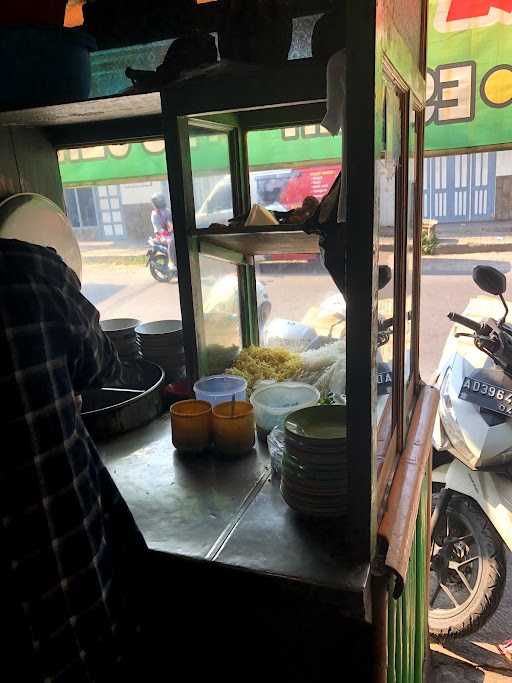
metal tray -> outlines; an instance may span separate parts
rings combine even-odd
[[[95,389],[86,391],[82,395],[82,418],[86,427],[93,438],[99,440],[108,439],[149,423],[162,413],[162,392],[164,381],[164,372],[161,367],[154,363],[140,359],[133,362],[134,369],[138,370],[139,380],[132,386],[123,386],[116,388]]]

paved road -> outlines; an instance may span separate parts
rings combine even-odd
[[[451,310],[462,312],[468,300],[479,293],[471,278],[472,267],[477,263],[490,263],[506,273],[512,298],[512,272],[511,267],[512,253],[489,254],[442,257],[426,257],[423,262],[421,313],[421,370],[424,378],[428,380],[436,367],[451,324],[445,315]],[[135,317],[145,321],[180,317],[178,289],[176,284],[167,285],[154,282],[146,269],[139,266],[104,266],[86,264],[83,269],[84,292],[98,307],[103,318],[116,317]],[[273,308],[273,316],[302,320],[310,308],[320,303],[327,296],[335,291],[329,277],[317,273],[309,274],[298,265],[262,272],[258,279],[266,286]]]
[[[491,263],[506,274],[512,299],[512,253],[482,254],[424,258],[423,265],[421,311],[421,368],[423,377],[428,380],[435,369],[451,324],[445,315],[451,310],[462,312],[470,298],[478,295],[479,291],[473,283],[471,277],[472,268],[477,263]],[[84,292],[98,307],[103,318],[114,317],[134,317],[146,321],[180,317],[177,284],[161,284],[154,282],[146,269],[136,266],[117,266],[86,265],[83,272]],[[506,674],[502,660],[493,653],[492,645],[512,636],[512,578],[500,609],[491,622],[474,637],[455,642],[435,656],[435,664],[442,664],[447,656],[456,655],[477,664],[485,664],[489,670],[486,675],[477,668],[471,669],[471,675],[441,667],[436,669],[439,682],[464,677],[469,681],[499,681]],[[335,291],[329,277],[318,273],[309,274],[298,265],[260,273],[259,279],[266,286],[273,308],[273,316],[301,320],[312,306],[318,305],[324,298]],[[509,576],[512,576],[512,565],[509,561]],[[494,668],[495,674],[489,673]]]
[[[420,357],[422,375],[427,381],[435,369],[452,324],[446,315],[449,311],[462,312],[470,298],[477,296],[481,293],[471,279],[472,268],[479,263],[492,265],[506,274],[509,291],[512,299],[512,252],[492,254],[454,255],[443,257],[424,257],[423,262],[422,275]]]

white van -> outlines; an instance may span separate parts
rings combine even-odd
[[[266,207],[267,209],[277,211],[287,211],[288,209],[279,202],[279,196],[290,179],[295,173],[294,169],[275,169],[263,171],[250,172],[250,182],[251,204],[256,203]],[[233,209],[231,179],[230,175],[225,175],[214,186],[196,213],[196,222],[197,228],[205,228],[214,223],[228,225],[228,221],[233,217]]]

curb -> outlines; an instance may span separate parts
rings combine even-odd
[[[441,242],[435,249],[433,255],[453,254],[476,253],[503,252],[512,252],[512,242],[506,241],[493,243],[473,243],[451,244],[444,244]]]
[[[82,264],[105,265],[146,265],[146,254],[139,254],[128,255],[94,256],[82,255]]]

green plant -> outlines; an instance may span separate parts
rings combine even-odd
[[[428,233],[424,232],[421,238],[421,250],[423,255],[432,255],[436,253],[436,250],[440,242],[436,235],[428,235]]]
[[[325,393],[324,391],[318,401],[318,405],[334,405],[336,402],[336,398],[333,392],[329,392]]]

